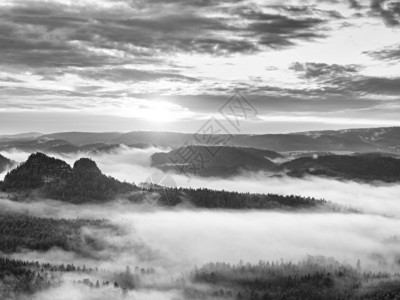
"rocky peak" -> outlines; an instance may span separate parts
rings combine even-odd
[[[74,163],[73,170],[75,172],[79,172],[92,173],[101,174],[101,170],[99,169],[94,161],[88,158],[81,158]]]

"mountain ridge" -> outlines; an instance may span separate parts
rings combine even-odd
[[[400,153],[400,127],[377,127],[375,128],[364,128],[318,131],[308,131],[296,133],[274,134],[253,134],[219,135],[221,142],[217,144],[207,145],[207,141],[202,142],[198,135],[187,133],[148,131],[116,132],[65,132],[42,135],[34,139],[24,140],[0,140],[0,150],[5,150],[13,148],[30,151],[71,152],[86,151],[87,145],[100,143],[104,146],[122,144],[127,146],[137,144],[168,148],[178,148],[188,144],[212,146],[219,145],[255,148],[279,152],[300,151],[340,151],[363,152],[377,152]],[[45,148],[48,143],[48,150]]]

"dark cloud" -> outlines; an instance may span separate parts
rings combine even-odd
[[[148,0],[147,2],[150,4],[165,4],[169,5],[172,4],[178,4],[182,6],[206,7],[210,7],[217,6],[223,4],[235,4],[240,3],[245,1],[243,0]]]
[[[400,91],[400,77],[391,78],[375,77],[360,77],[362,78],[357,78],[350,81],[346,83],[348,89],[354,91],[364,93],[379,95],[399,95]]]
[[[394,60],[392,61],[400,60],[400,45],[396,45],[394,46],[388,47],[380,50],[364,52],[364,54],[366,54],[376,59],[383,60]]]
[[[298,41],[324,37],[326,30],[321,28],[321,25],[325,24],[327,20],[319,17],[310,17],[309,14],[316,14],[308,7],[296,7],[274,6],[278,11],[295,12],[295,16],[286,15],[281,13],[276,14],[270,13],[265,13],[252,7],[241,6],[241,7],[235,9],[234,13],[244,20],[247,20],[249,23],[246,29],[251,37],[252,36],[258,40],[259,44],[273,48],[293,45]],[[300,13],[301,17],[298,16]]]
[[[296,62],[291,65],[290,68],[299,74],[301,78],[315,80],[320,83],[321,87],[313,90],[307,89],[305,96],[320,95],[322,99],[323,95],[335,95],[346,96],[355,98],[359,95],[398,95],[400,92],[400,77],[391,78],[389,77],[377,77],[361,75],[359,72],[360,70],[360,66],[354,65],[343,65],[319,63],[303,63]]]
[[[272,5],[274,6],[269,6],[270,8],[274,8],[279,10],[284,13],[288,13],[292,16],[315,16],[327,18],[338,19],[342,19],[343,17],[338,11],[332,10],[327,10],[319,9],[314,5],[300,5],[296,6],[292,5],[288,6],[282,5]]]
[[[279,19],[275,17],[269,20],[268,19],[254,23],[249,26],[252,32],[257,33],[260,39],[261,44],[272,47],[293,45],[295,40],[308,40],[325,36],[317,31],[315,32],[312,30],[325,21],[313,18],[298,19],[298,20],[289,18],[282,15]]]
[[[7,76],[0,76],[0,82],[7,82],[20,83],[24,81],[18,79]]]
[[[303,64],[298,62],[291,64],[290,69],[295,71],[299,73],[302,77],[307,78],[315,78],[319,79],[324,78],[333,78],[337,76],[344,76],[349,75],[351,76],[356,75],[359,70],[359,67],[355,65],[339,65],[335,64],[315,63],[308,62]]]
[[[392,26],[400,25],[400,1],[396,0],[371,0],[370,8],[371,8],[372,13],[373,13],[382,17],[387,25]]]
[[[165,79],[173,81],[188,81],[192,82],[201,80],[192,77],[166,72],[159,72],[142,70],[121,68],[114,68],[112,69],[105,69],[83,70],[76,72],[79,76],[97,80],[106,80],[116,82],[124,82],[151,81],[161,79]]]
[[[179,52],[188,53],[206,53],[214,55],[224,55],[259,51],[262,46],[281,47],[292,45],[299,41],[323,37],[321,26],[326,20],[321,16],[313,16],[313,11],[305,7],[301,8],[289,7],[284,11],[278,7],[268,15],[248,7],[240,1],[205,1],[187,0],[155,1],[146,2],[126,2],[132,6],[132,11],[116,11],[78,10],[61,4],[33,2],[18,3],[10,8],[2,8],[0,15],[0,46],[2,50],[1,62],[11,64],[22,64],[35,67],[74,66],[117,65],[135,61],[144,57],[152,58],[162,54],[167,55]],[[231,5],[240,3],[242,9],[232,13]],[[106,50],[122,52],[118,55]],[[167,5],[169,9],[162,9]],[[218,16],[213,12],[220,12]]]
[[[356,9],[361,9],[362,7],[358,1],[359,0],[348,0],[349,3],[351,8]]]

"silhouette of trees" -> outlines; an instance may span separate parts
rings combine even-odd
[[[187,201],[196,207],[202,208],[245,209],[298,209],[317,208],[327,205],[326,200],[319,200],[309,197],[304,197],[293,195],[283,196],[285,195],[269,194],[243,193],[235,192],[211,190],[203,188],[199,189],[181,188],[159,188],[160,198],[160,203],[175,205]],[[174,196],[174,200],[170,198]]]
[[[116,232],[118,228],[105,220],[86,220],[80,219],[72,220],[60,219],[42,218],[20,215],[4,215],[0,214],[0,251],[10,253],[15,251],[20,248],[25,248],[35,250],[46,251],[53,247],[58,247],[68,251],[74,251],[82,253],[83,249],[93,249],[100,246],[93,237],[83,233],[81,228],[85,227],[109,229]]]
[[[386,273],[368,273],[362,274],[358,269],[347,265],[343,265],[334,260],[321,257],[311,257],[298,263],[286,262],[269,262],[261,261],[257,264],[245,264],[241,263],[234,265],[223,263],[210,263],[192,272],[192,280],[196,283],[208,284],[212,290],[211,295],[227,298],[227,291],[230,291],[231,299],[261,300],[274,299],[284,300],[288,299],[309,300],[325,299],[329,300],[396,299],[400,294],[398,275],[390,275]],[[367,289],[365,289],[366,282],[370,282]],[[217,293],[218,289],[225,293]]]

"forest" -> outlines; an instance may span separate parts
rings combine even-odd
[[[158,276],[156,268],[146,268],[138,266],[126,266],[124,270],[116,271],[111,271],[92,266],[65,264],[54,265],[35,261],[24,261],[0,256],[0,299],[16,299],[22,295],[28,296],[33,295],[37,292],[59,287],[67,283],[86,288],[89,295],[93,289],[114,289],[115,295],[124,295],[127,291],[148,289],[163,290],[178,290],[184,299],[195,299],[199,300],[212,299],[219,300],[223,299],[242,300],[318,300],[322,299],[343,300],[371,300],[400,299],[400,274],[391,274],[383,272],[363,271],[359,260],[353,266],[342,264],[333,259],[309,256],[305,259],[296,263],[280,261],[261,261],[257,264],[253,264],[241,262],[233,265],[224,263],[210,263],[170,279],[165,283],[159,284],[153,280]]]
[[[290,299],[309,300],[330,299],[335,300],[360,299],[399,299],[400,284],[400,274],[391,274],[383,272],[363,272],[360,260],[353,266],[342,264],[331,258],[309,256],[308,258],[297,263],[280,261],[272,262],[261,261],[257,264],[246,264],[242,262],[236,265],[221,263],[210,263],[196,270],[191,274],[194,282],[206,283],[214,287],[214,294],[224,298],[244,299],[253,300],[286,300]]]
[[[104,244],[104,240],[101,239],[94,234],[90,234],[88,230],[84,231],[83,229],[101,229],[116,235],[120,234],[119,228],[106,220],[63,219],[42,218],[13,214],[0,214],[0,251],[4,253],[11,253],[23,249],[46,251],[54,247],[60,248],[66,251],[73,251],[85,256],[92,256],[94,251],[100,251],[109,245]]]
[[[165,205],[173,206],[185,203],[197,208],[210,209],[228,209],[241,210],[245,209],[272,210],[286,210],[319,209],[334,212],[347,212],[358,213],[356,209],[336,205],[323,199],[318,199],[311,197],[304,197],[296,195],[289,195],[250,193],[243,193],[227,191],[221,191],[204,188],[197,189],[187,188],[173,188],[154,186],[146,189],[151,192],[157,191],[160,196],[158,203]]]

